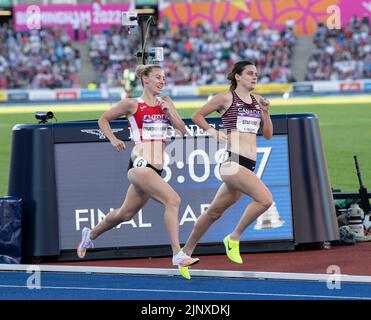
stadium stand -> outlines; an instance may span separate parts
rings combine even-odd
[[[5,24],[0,27],[0,88],[7,89],[61,88],[72,88],[78,86],[77,76],[80,69],[80,58],[79,51],[74,48],[68,35],[64,29],[56,30],[46,29],[21,32],[15,32]]]
[[[307,69],[306,80],[310,81],[317,80],[350,80],[371,78],[371,43],[369,19],[367,15],[360,19],[354,16],[347,27],[339,30],[333,29],[329,29],[321,23],[318,24],[318,29],[314,36],[314,42],[316,46],[307,64]]]
[[[346,28],[332,31],[319,22],[318,29],[313,38],[314,49],[307,63],[305,57],[296,57],[296,47],[299,42],[295,35],[293,26],[289,24],[281,31],[262,28],[259,22],[234,22],[222,23],[217,30],[212,30],[208,24],[199,25],[195,28],[179,24],[177,32],[171,31],[167,22],[163,20],[157,28],[151,29],[146,48],[163,47],[165,59],[163,63],[167,76],[167,85],[193,85],[226,84],[226,74],[235,61],[245,59],[255,62],[260,72],[260,83],[284,83],[297,81],[362,79],[371,78],[371,43],[369,19],[365,16],[361,18],[354,17]],[[141,49],[137,30],[132,30],[130,35],[125,27],[113,26],[101,33],[88,33],[87,41],[74,42],[65,30],[44,29],[37,31],[16,32],[5,24],[0,27],[0,89],[74,88],[87,85],[93,81],[99,86],[121,87],[123,82],[123,70],[133,69],[138,62],[134,55]],[[300,77],[294,66],[307,65]]]
[[[164,47],[165,60],[163,64],[167,73],[167,84],[182,85],[226,84],[225,75],[236,60],[245,59],[255,62],[261,71],[261,83],[275,82],[280,83],[290,82],[293,78],[291,66],[291,60],[296,40],[292,26],[282,31],[262,29],[259,23],[254,24],[252,30],[248,31],[244,23],[222,23],[216,32],[209,29],[208,25],[199,25],[193,29],[187,26],[179,25],[177,32],[171,32],[164,23],[149,36],[148,47]],[[139,49],[138,37],[131,37],[127,35],[127,30],[113,27],[110,31],[92,35],[89,42],[90,56],[98,74],[98,83],[113,86],[120,85],[123,70],[134,66],[137,62],[134,56]]]

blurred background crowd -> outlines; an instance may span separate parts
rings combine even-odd
[[[292,61],[295,56],[297,39],[295,35],[294,25],[287,23],[285,30],[277,30],[263,29],[257,21],[250,26],[243,22],[230,22],[220,24],[217,30],[212,30],[206,23],[193,28],[179,24],[176,32],[172,32],[165,20],[150,31],[147,47],[164,47],[164,60],[162,64],[166,72],[168,85],[194,85],[227,84],[226,76],[234,63],[239,60],[250,60],[256,64],[260,74],[259,79],[260,83],[285,83],[298,81],[292,67]],[[77,88],[83,86],[79,82],[79,73],[84,72],[81,66],[81,59],[88,60],[94,73],[91,80],[99,87],[104,86],[117,87],[122,85],[124,70],[134,68],[138,61],[135,53],[141,49],[137,29],[128,32],[127,28],[114,26],[99,33],[86,32],[87,56],[83,56],[77,44],[64,29],[47,29],[19,32],[14,31],[6,24],[0,27],[0,88],[18,89],[49,88]],[[365,16],[361,18],[355,17],[345,28],[332,30],[319,23],[318,29],[313,38],[314,49],[306,63],[305,80],[338,80],[371,78],[371,43],[369,19]]]
[[[360,19],[355,16],[346,28],[338,30],[326,28],[321,22],[318,26],[318,29],[314,36],[315,48],[307,64],[307,69],[306,80],[310,81],[317,80],[335,80],[360,79],[371,78],[371,43],[369,19],[367,15]]]

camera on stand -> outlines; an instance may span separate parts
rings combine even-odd
[[[163,49],[162,47],[155,47],[149,49],[149,52],[145,52],[139,51],[137,52],[136,57],[139,59],[143,59],[143,54],[145,62],[148,58],[150,61],[148,62],[155,64],[164,60]]]
[[[150,48],[149,52],[149,56],[152,58],[152,62],[160,62],[164,60],[164,58],[163,47],[152,47],[154,48]]]
[[[146,43],[149,31],[151,25],[155,25],[156,23],[154,16],[155,11],[152,9],[143,9],[135,12],[122,12],[122,25],[128,28],[129,31],[136,26],[140,26],[141,38],[141,50],[137,51],[136,57],[141,60],[141,64],[146,64],[147,59],[149,59],[151,63],[156,63],[160,62],[164,60],[163,47],[154,47],[149,49],[149,51],[146,51]]]
[[[49,120],[54,118],[54,116],[53,112],[49,111],[37,111],[35,114],[35,118],[38,120],[40,120],[39,123],[47,123],[48,121]]]
[[[136,12],[122,12],[122,24],[123,26],[132,27],[138,26],[138,13]]]

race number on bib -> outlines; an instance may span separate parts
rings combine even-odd
[[[258,131],[260,126],[261,119],[259,114],[242,112],[237,114],[237,130],[241,132],[255,133],[255,135]]]
[[[167,129],[169,124],[168,119],[153,119],[149,118],[143,120],[142,132],[142,136],[144,140],[159,140],[166,139]]]
[[[133,162],[133,167],[137,168],[146,167],[148,163],[144,158],[140,157],[136,157],[134,161]]]

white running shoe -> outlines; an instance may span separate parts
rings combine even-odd
[[[181,267],[186,267],[191,266],[199,262],[199,259],[197,258],[193,258],[184,253],[181,249],[177,254],[173,256],[172,261],[173,265],[175,265]]]
[[[94,248],[94,246],[93,242],[90,238],[90,235],[91,229],[84,227],[82,231],[82,238],[77,248],[77,254],[79,258],[84,258],[86,253],[86,250],[89,248]]]

